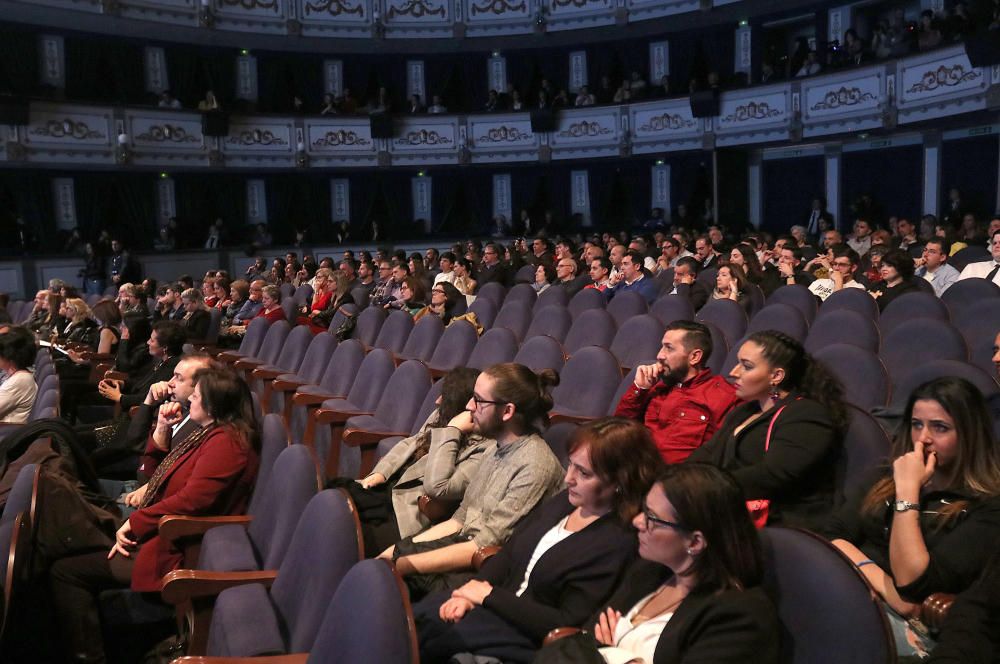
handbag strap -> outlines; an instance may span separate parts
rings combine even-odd
[[[781,412],[789,405],[786,403],[780,407],[770,420],[766,436],[765,442],[764,453],[768,451],[773,429],[776,421]],[[802,398],[801,395],[794,400],[798,400]]]

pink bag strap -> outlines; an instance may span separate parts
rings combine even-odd
[[[764,449],[765,453],[768,451],[774,425],[777,418],[787,405],[787,404],[779,408],[775,415],[771,418],[767,432],[765,442],[765,447]]]
[[[764,449],[765,453],[768,451],[771,438],[775,422],[781,413],[788,405],[787,403],[780,407],[776,413],[772,417],[770,421],[766,436]],[[798,400],[802,398],[801,395],[794,400]]]

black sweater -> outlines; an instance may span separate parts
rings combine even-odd
[[[900,596],[908,601],[919,602],[935,592],[959,593],[969,587],[981,572],[994,551],[1000,548],[1000,497],[977,499],[957,492],[939,491],[921,495],[921,529],[930,558],[929,566],[918,579],[904,586],[896,586]],[[860,507],[867,490],[850,495],[843,506],[829,519],[822,532],[829,539],[843,539],[855,545],[890,576],[889,543],[893,513],[889,505],[876,519],[862,514]],[[945,502],[951,503],[957,500],[970,500],[970,505],[964,513],[945,527],[937,530],[933,513]]]

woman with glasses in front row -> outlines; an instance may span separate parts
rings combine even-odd
[[[778,661],[779,624],[774,606],[760,586],[763,569],[761,546],[740,488],[728,473],[706,464],[688,463],[668,467],[657,478],[632,524],[638,531],[640,560],[631,567],[605,608],[587,623],[590,629],[553,642],[537,654],[534,664],[662,664],[684,662],[749,662],[771,664]]]
[[[468,652],[510,663],[530,662],[548,631],[563,625],[579,625],[606,601],[635,557],[635,534],[629,526],[662,463],[648,430],[639,422],[617,418],[605,418],[579,427],[568,447],[569,461],[565,476],[566,490],[547,500],[519,525],[499,553],[487,560],[477,576],[454,591],[431,594],[414,606],[422,663],[447,662],[452,655]]]

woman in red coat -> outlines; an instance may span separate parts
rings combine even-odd
[[[240,514],[245,511],[259,465],[258,449],[250,391],[244,381],[229,371],[209,368],[194,373],[196,386],[189,400],[189,418],[200,427],[182,440],[173,441],[171,450],[157,467],[144,491],[140,508],[131,514],[116,533],[116,541],[110,551],[89,551],[61,559],[52,566],[50,580],[53,601],[69,657],[67,661],[96,663],[105,662],[96,597],[104,589],[129,586],[139,592],[159,592],[162,575],[179,567],[183,561],[180,551],[158,538],[159,517],[171,514],[199,516]],[[178,403],[168,402],[159,411],[156,427],[167,432],[185,419]]]
[[[326,310],[334,296],[335,283],[331,269],[321,267],[316,273],[313,283],[314,293],[310,304],[302,306],[296,321],[296,325],[313,325],[313,319]]]

